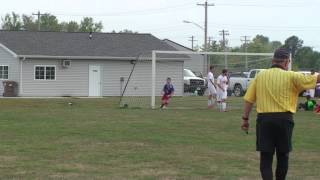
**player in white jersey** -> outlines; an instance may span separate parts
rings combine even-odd
[[[227,94],[228,82],[228,71],[225,69],[223,69],[222,72],[222,74],[218,76],[217,81],[217,101],[220,111],[222,111],[226,112],[226,105]]]
[[[214,83],[214,74],[213,76],[214,66],[212,65],[211,64],[209,72],[207,76],[207,83],[209,95],[208,96],[208,108],[212,108],[214,106],[215,102],[216,92],[217,94],[216,89]]]

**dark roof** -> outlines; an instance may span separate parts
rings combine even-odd
[[[92,33],[92,39],[89,38],[89,33],[49,32],[42,32],[20,31],[0,31],[0,43],[2,44],[18,55],[32,55],[55,56],[86,56],[131,57],[135,57],[141,53],[145,56],[151,57],[151,50],[161,50],[176,51],[176,49],[159,39],[150,34],[124,33]],[[186,58],[183,56],[179,55],[169,55],[171,57]]]
[[[163,41],[167,43],[171,46],[169,43],[171,43],[176,44],[176,45],[181,47],[187,50],[195,52],[194,51],[194,50],[190,48],[180,44],[176,42],[169,39],[164,39]]]

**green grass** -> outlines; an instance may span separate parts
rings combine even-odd
[[[178,109],[174,108],[166,110],[136,109],[123,109],[117,108],[118,98],[103,98],[96,99],[0,99],[0,179],[147,179],[232,179],[259,179],[259,157],[255,149],[255,129],[251,128],[249,135],[245,135],[240,129],[241,106],[227,113],[220,113],[214,110],[200,109]],[[310,112],[299,112],[295,117],[296,121],[294,133],[294,149],[290,160],[289,179],[320,179],[320,117]],[[241,99],[230,99],[230,103],[234,102],[240,106]],[[73,102],[72,106],[68,105],[69,101]]]

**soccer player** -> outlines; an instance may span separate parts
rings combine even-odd
[[[275,175],[277,180],[285,180],[287,174],[289,163],[289,153],[292,149],[291,139],[294,125],[293,116],[296,110],[299,93],[304,90],[315,88],[317,81],[320,82],[320,76],[308,75],[304,75],[298,72],[288,71],[288,67],[290,62],[290,54],[287,49],[280,48],[275,51],[272,61],[272,68],[260,72],[251,83],[244,97],[245,102],[245,106],[242,118],[243,122],[241,128],[248,133],[249,125],[249,116],[254,103],[256,103],[257,119],[256,128],[256,138],[257,136],[256,147],[257,151],[260,151],[260,170],[263,180],[272,180],[273,178],[272,165],[274,153],[276,153],[277,163]]]
[[[168,104],[169,104],[170,100],[174,93],[174,88],[171,82],[171,78],[169,76],[166,81],[166,83],[163,88],[162,93],[163,97],[162,95],[162,103],[161,108],[163,109],[167,108]]]
[[[317,104],[315,100],[310,98],[312,97],[309,95],[307,95],[306,98],[306,102],[304,103],[300,103],[298,108],[301,109],[305,110],[306,111],[314,111],[317,106]]]
[[[213,107],[215,103],[216,93],[217,93],[216,90],[214,83],[214,74],[213,76],[214,66],[212,65],[211,64],[210,69],[207,76],[207,83],[209,95],[208,96],[208,108],[212,108]]]
[[[217,100],[219,108],[221,112],[225,112],[227,111],[226,109],[227,105],[226,103],[227,95],[228,77],[228,71],[225,69],[223,69],[222,72],[222,74],[218,76],[217,81]]]
[[[315,96],[315,88],[307,90],[307,95],[310,95],[311,98],[314,98]],[[319,74],[315,72],[316,71],[312,69],[311,72],[310,70],[311,75],[315,75],[315,76]]]

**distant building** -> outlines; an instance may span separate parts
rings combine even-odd
[[[138,55],[140,54],[140,60],[132,76],[131,83],[128,84],[126,95],[135,96],[151,96],[151,50],[162,50],[173,51],[177,50],[166,43],[149,34],[125,33],[91,33],[43,32],[17,31],[0,31],[0,96],[3,92],[2,81],[7,80],[17,81],[19,89],[19,96],[110,96],[119,96],[121,88],[127,80]],[[161,69],[161,71],[157,71],[156,82],[157,95],[160,94],[163,84],[168,75],[171,77],[175,85],[175,94],[179,96],[183,94],[183,71],[184,61],[189,57],[181,55],[160,55],[157,59],[157,69]]]
[[[192,70],[194,72],[203,74],[205,77],[207,73],[207,68],[204,62],[204,55],[187,55],[191,58],[189,59],[191,60],[185,61],[184,66],[184,68]],[[188,51],[193,52],[193,50],[178,43],[167,39],[162,40],[167,43],[171,46],[178,50],[179,51]]]

